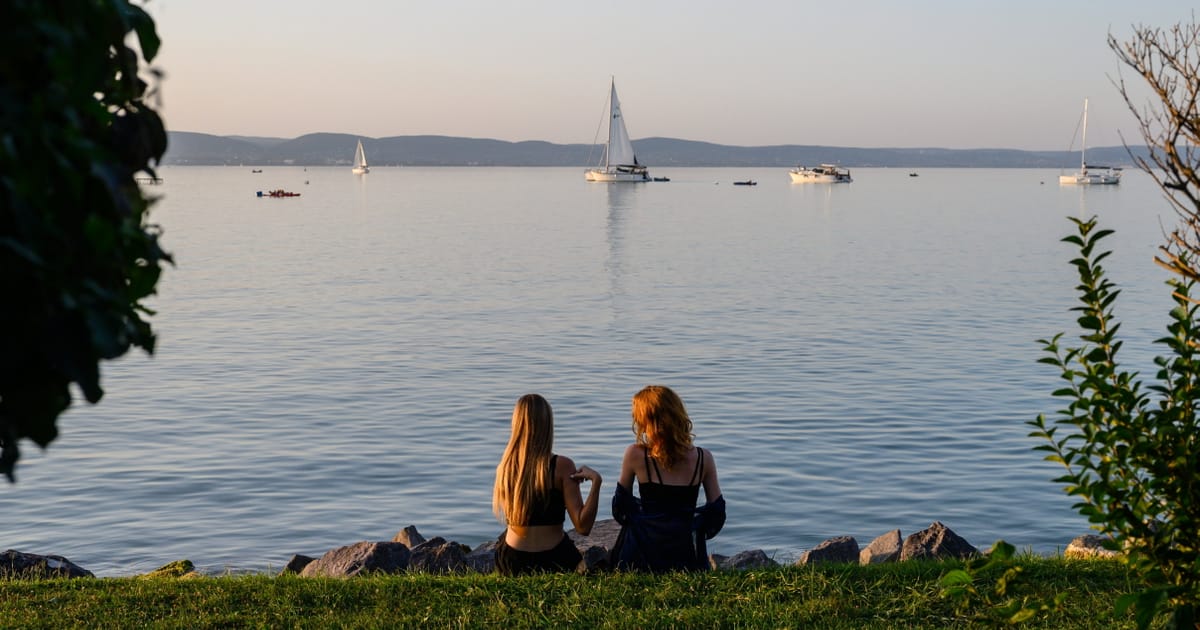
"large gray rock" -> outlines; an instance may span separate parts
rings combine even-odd
[[[587,536],[580,535],[575,529],[568,530],[567,534],[582,554],[588,549],[597,545],[607,550],[611,550],[622,527],[613,519],[597,520]]]
[[[305,567],[317,559],[301,554],[294,554],[282,570],[279,575],[296,574],[300,574]]]
[[[578,567],[578,573],[594,573],[609,570],[611,566],[609,560],[609,554],[619,534],[621,527],[614,519],[597,520],[587,536],[581,535],[574,529],[568,530],[567,535],[580,552],[583,558]]]
[[[859,556],[859,562],[864,565],[897,561],[901,555],[903,541],[900,529],[895,529],[876,538],[866,547],[861,550]]]
[[[744,570],[773,567],[777,567],[778,563],[773,560],[761,549],[741,551],[731,557],[726,557],[715,554],[710,555],[710,566],[715,569],[724,570]]]
[[[411,554],[408,561],[408,570],[427,573],[458,573],[466,570],[466,555],[469,549],[459,543],[447,541],[441,537],[435,537],[410,549]]]
[[[472,550],[466,555],[465,560],[466,565],[469,570],[481,573],[489,573],[494,572],[496,567],[495,552],[498,545],[498,539],[494,539],[483,543]]]
[[[397,533],[394,537],[392,541],[401,543],[408,547],[410,550],[427,541],[425,537],[420,534],[415,525],[409,525]]]
[[[58,555],[42,555],[21,552],[9,549],[0,554],[0,579],[27,579],[95,577],[92,573],[75,564],[66,558]]]
[[[821,563],[858,563],[860,551],[856,538],[849,536],[839,536],[824,541],[813,548],[804,552],[796,563],[798,565]]]
[[[922,559],[946,559],[951,558],[964,559],[979,555],[978,549],[940,522],[935,521],[929,528],[913,534],[906,538],[901,549],[900,561]]]
[[[609,549],[598,545],[594,545],[580,550],[582,557],[580,562],[577,566],[577,572],[583,574],[597,573],[610,570],[612,568],[609,557]]]
[[[1106,539],[1098,535],[1092,534],[1086,534],[1073,539],[1069,544],[1064,552],[1065,558],[1079,559],[1114,558],[1119,555],[1117,551],[1105,548],[1103,544]]]
[[[406,545],[395,542],[369,542],[365,541],[331,550],[315,561],[308,564],[299,574],[303,577],[350,577],[361,574],[374,573],[400,573],[407,570],[411,553]]]

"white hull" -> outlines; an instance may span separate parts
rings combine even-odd
[[[849,177],[840,177],[835,175],[804,173],[798,173],[793,171],[789,173],[793,183],[848,183],[853,180]]]
[[[841,169],[831,165],[822,165],[821,167],[813,168],[799,167],[792,169],[789,173],[792,183],[851,183],[852,179],[849,171],[845,169]]]
[[[1103,174],[1089,173],[1080,173],[1069,175],[1063,175],[1059,177],[1059,184],[1096,185],[1106,185],[1119,184],[1120,180],[1120,172],[1108,172]]]
[[[364,174],[369,173],[369,168],[365,166],[361,167],[352,167],[352,174]]]
[[[597,182],[649,182],[650,178],[647,171],[635,172],[619,171],[612,169],[590,169],[585,172],[585,177],[586,181]]]

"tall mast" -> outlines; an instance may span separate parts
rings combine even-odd
[[[605,156],[605,169],[608,170],[610,166],[610,160],[613,131],[613,122],[614,118],[613,105],[616,100],[615,89],[615,77],[610,76],[609,120],[608,133],[608,139],[606,143]]]
[[[1083,130],[1082,135],[1081,158],[1081,172],[1086,171],[1086,160],[1085,156],[1086,150],[1087,116],[1088,106],[1088,99],[1085,97],[1085,104],[1083,116]]]

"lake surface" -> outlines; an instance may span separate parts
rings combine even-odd
[[[1151,260],[1174,214],[1148,176],[1130,169],[1120,187],[1060,187],[1050,170],[925,169],[917,178],[900,169],[855,169],[852,185],[790,184],[786,169],[653,169],[672,182],[637,185],[588,184],[579,168],[378,168],[359,178],[346,168],[167,167],[152,216],[179,265],[165,272],[153,304],[160,346],[152,359],[139,351],[102,367],[107,394],[98,406],[78,401],[59,421],[61,436],[45,453],[24,442],[17,484],[0,487],[0,546],[28,552],[61,554],[102,576],[132,575],[186,557],[206,571],[276,571],[296,552],[313,556],[361,540],[387,540],[407,525],[475,547],[502,531],[490,510],[493,471],[507,440],[512,404],[525,392],[540,392],[556,409],[556,450],[603,474],[601,518],[607,518],[623,449],[631,440],[629,398],[645,384],[666,383],[682,396],[695,423],[696,442],[714,452],[729,509],[728,524],[708,549],[721,555],[758,547],[784,562],[833,535],[854,535],[862,545],[896,527],[906,536],[938,519],[982,549],[999,538],[1039,552],[1054,552],[1088,528],[1054,478],[1061,470],[1042,460],[1025,422],[1063,406],[1049,395],[1061,382],[1035,340],[1073,329],[1073,248],[1059,241],[1074,229],[1065,217],[1100,216],[1114,253],[1105,266],[1124,291],[1116,305],[1129,365],[1149,374],[1170,305],[1165,274]],[[256,198],[255,192],[278,187],[303,193],[295,199]]]

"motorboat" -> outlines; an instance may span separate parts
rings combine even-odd
[[[799,165],[789,171],[792,183],[848,183],[853,181],[849,170],[832,164],[822,164],[819,166],[810,168]]]

